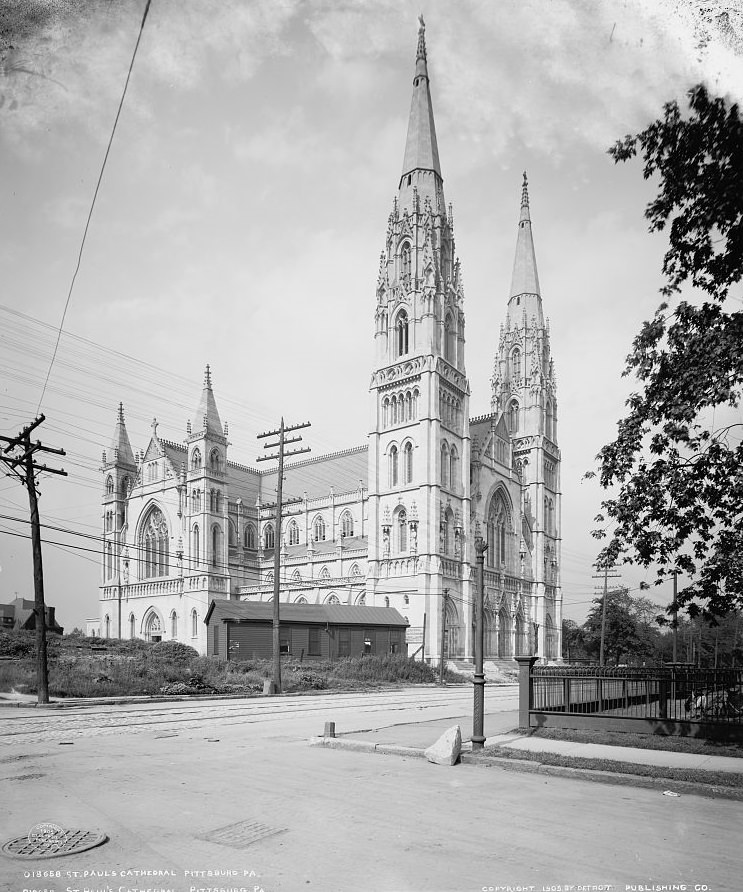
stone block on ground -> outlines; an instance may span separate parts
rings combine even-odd
[[[436,742],[425,750],[425,757],[432,763],[445,765],[455,765],[459,759],[461,750],[461,731],[459,725],[455,725],[444,732]]]

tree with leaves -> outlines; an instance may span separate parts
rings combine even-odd
[[[663,262],[663,301],[635,338],[624,375],[634,374],[642,387],[627,400],[627,414],[618,424],[617,437],[598,454],[600,484],[610,492],[596,521],[603,526],[593,534],[607,541],[599,559],[611,564],[621,559],[655,569],[657,585],[678,571],[691,580],[680,592],[673,607],[686,607],[690,615],[718,616],[743,606],[743,453],[740,402],[743,385],[743,316],[739,291],[730,293],[743,277],[743,123],[737,105],[711,96],[703,85],[689,91],[689,111],[684,116],[675,101],[665,105],[663,117],[638,134],[624,138],[609,150],[616,163],[642,156],[644,178],[658,177],[659,191],[644,213],[652,231],[668,230],[669,246]],[[693,300],[681,295],[682,286],[693,286]]]
[[[656,661],[660,634],[655,618],[659,609],[645,598],[632,596],[626,587],[606,593],[605,652],[608,659],[618,665],[622,662],[636,664],[648,661]],[[603,619],[603,596],[594,599],[592,608],[582,628],[584,645],[589,655],[595,659],[599,658]]]

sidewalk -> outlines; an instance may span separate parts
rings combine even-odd
[[[497,745],[516,751],[535,753],[552,753],[575,758],[608,760],[620,763],[683,769],[726,772],[743,774],[743,758],[707,755],[564,741],[535,737],[513,730],[518,724],[518,712],[488,713],[485,720],[486,747]],[[462,732],[463,752],[471,752],[472,715],[465,715],[458,718],[427,722],[403,724],[377,729],[346,731],[341,727],[336,727],[336,737],[332,743],[324,738],[324,745],[383,752],[423,757],[425,749],[435,742],[450,727],[458,723]],[[484,753],[491,756],[497,759],[497,753]]]

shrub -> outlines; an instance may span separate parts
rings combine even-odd
[[[192,647],[175,640],[169,640],[153,643],[149,655],[152,659],[164,662],[170,662],[182,667],[190,663],[199,656],[198,652]]]

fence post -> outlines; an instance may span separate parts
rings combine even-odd
[[[530,710],[533,705],[533,695],[532,668],[538,658],[534,656],[518,656],[515,658],[519,666],[519,728],[530,729]]]

